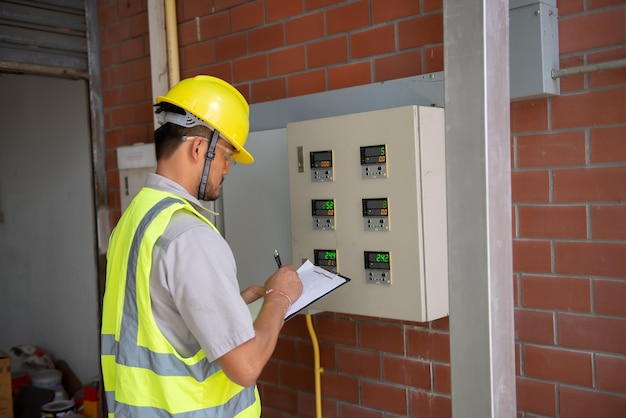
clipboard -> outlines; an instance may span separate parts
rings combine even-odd
[[[292,305],[285,315],[284,321],[287,321],[312,304],[350,281],[351,279],[341,275],[330,271],[315,265],[308,260],[298,268],[297,272],[303,284],[303,290],[301,295]],[[248,305],[250,312],[254,321],[262,308],[263,298],[260,298]]]
[[[285,317],[285,321],[289,320],[298,313],[318,300],[350,281],[349,278],[314,265],[308,260],[300,266],[297,271],[303,284],[303,290],[301,296],[295,301],[287,312]]]

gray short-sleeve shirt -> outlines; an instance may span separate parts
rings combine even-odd
[[[181,356],[188,357],[197,353],[200,348],[204,350],[209,361],[214,361],[234,348],[253,338],[255,334],[249,310],[241,296],[236,276],[236,265],[232,251],[222,236],[193,214],[186,211],[179,211],[172,218],[163,235],[157,242],[153,251],[153,261],[150,278],[150,290],[154,317],[159,328],[167,339]],[[212,213],[205,208],[180,185],[162,176],[149,174],[146,183],[146,187],[173,193],[188,201],[200,212]]]

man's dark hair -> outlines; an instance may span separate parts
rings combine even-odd
[[[155,152],[157,160],[169,158],[181,144],[183,136],[191,136],[196,135],[203,136],[210,139],[212,134],[212,130],[205,126],[200,125],[190,128],[186,128],[169,122],[160,126],[154,133],[155,147]],[[156,114],[164,111],[177,113],[184,115],[185,111],[179,107],[168,103],[160,103],[157,107]]]

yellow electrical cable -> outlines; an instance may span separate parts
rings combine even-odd
[[[321,373],[323,370],[320,366],[320,361],[319,346],[317,337],[313,326],[312,319],[310,314],[305,314],[308,331],[310,335],[313,347],[314,359],[315,390],[316,418],[322,418],[321,392]]]

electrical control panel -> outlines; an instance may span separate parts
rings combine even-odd
[[[409,106],[292,123],[287,125],[287,133],[292,249],[293,264],[309,259],[315,264],[351,278],[351,282],[312,305],[311,312],[328,311],[423,322],[446,316],[448,311],[446,198],[445,169],[444,109],[432,107]]]

